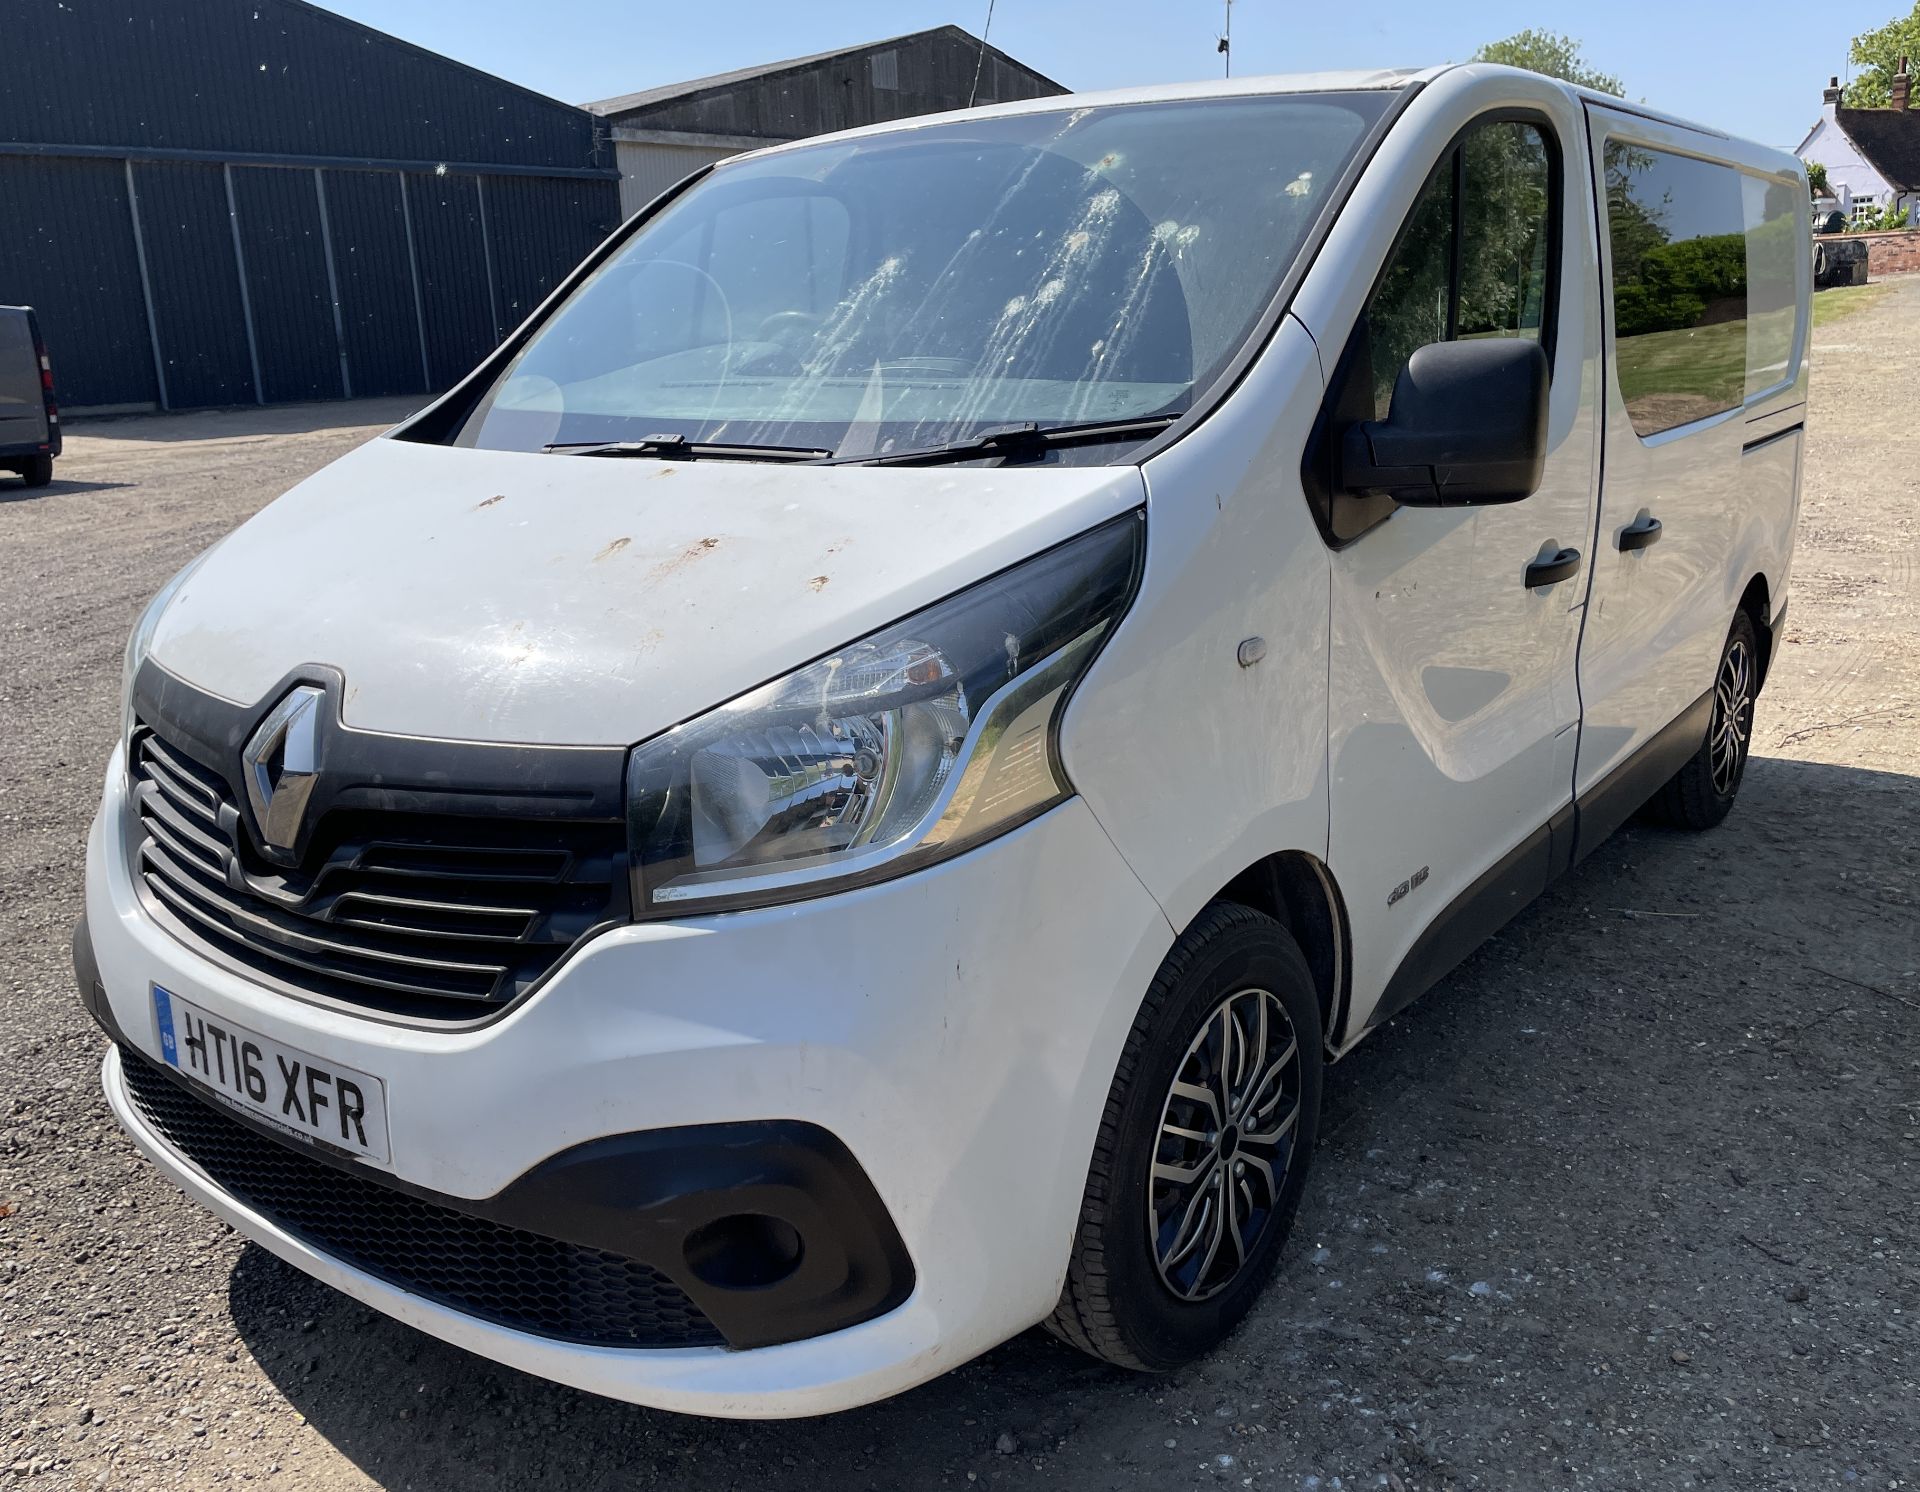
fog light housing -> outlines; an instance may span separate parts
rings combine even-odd
[[[683,1248],[688,1267],[702,1282],[719,1289],[738,1290],[761,1289],[781,1283],[798,1270],[804,1251],[799,1231],[782,1219],[759,1214],[735,1214],[709,1221],[689,1235]]]

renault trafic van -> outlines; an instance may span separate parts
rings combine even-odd
[[[1810,239],[1797,160],[1537,75],[1468,66],[1170,87],[1015,104],[784,145],[713,166],[631,220],[465,382],[413,419],[301,483],[173,578],[134,628],[75,952],[81,995],[107,1033],[106,1096],[135,1143],[190,1196],[287,1261],[405,1323],[527,1371],[647,1405],[732,1417],[816,1414],[898,1393],[1038,1323],[1114,1364],[1163,1370],[1211,1349],[1247,1314],[1277,1264],[1309,1170],[1325,1071],[1648,802],[1675,825],[1707,830],[1733,806],[1786,603],[1806,412]]]
[[[42,487],[52,482],[52,461],[62,453],[62,433],[54,397],[51,367],[33,308],[20,306],[0,306],[0,471],[10,471],[22,477],[27,487]]]

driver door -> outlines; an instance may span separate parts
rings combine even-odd
[[[1355,1022],[1377,1023],[1430,985],[1546,885],[1555,859],[1551,822],[1569,808],[1580,715],[1575,671],[1596,497],[1592,296],[1578,278],[1586,180],[1579,137],[1566,138],[1545,111],[1486,115],[1461,132],[1428,174],[1346,345],[1333,396],[1362,418],[1384,418],[1394,381],[1419,346],[1462,338],[1517,337],[1540,340],[1551,361],[1549,448],[1542,485],[1528,500],[1501,506],[1402,509],[1387,499],[1357,500],[1360,532],[1333,536],[1329,864],[1347,896],[1353,932]]]

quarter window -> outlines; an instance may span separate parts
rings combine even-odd
[[[1532,123],[1497,120],[1474,128],[1437,166],[1422,189],[1368,308],[1375,416],[1385,418],[1397,376],[1420,346],[1457,339],[1495,337],[1542,339],[1552,301],[1553,154],[1544,133]]]
[[[1741,176],[1748,275],[1748,305],[1745,392],[1750,398],[1789,381],[1796,375],[1795,350],[1799,304],[1798,281],[1807,257],[1807,230],[1801,215],[1801,192],[1795,184],[1745,175]]]
[[[1611,140],[1605,154],[1611,250],[1616,365],[1620,391],[1635,432],[1644,438],[1740,406],[1748,389],[1749,282],[1747,212],[1741,175],[1733,168]]]

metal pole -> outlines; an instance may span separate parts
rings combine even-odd
[[[248,343],[257,405],[266,403],[262,372],[237,210],[231,163],[225,163],[222,168],[229,211],[238,282]]]
[[[333,246],[331,241],[330,218],[322,171],[317,167],[312,171],[317,199],[339,361],[343,398],[353,399],[349,360],[344,333],[343,315]]]
[[[1231,14],[1233,0],[1225,0],[1225,27],[1218,48],[1224,59],[1224,77],[1231,78]]]
[[[476,175],[474,179],[479,213],[479,221],[487,279],[490,313],[497,345],[504,335],[502,328],[497,294],[494,261],[489,230],[483,178]]]
[[[124,165],[133,235],[143,295],[143,302],[148,326],[160,408],[168,411],[171,406],[155,309],[153,292],[145,247],[132,160],[126,160]]]
[[[433,383],[429,358],[424,308],[405,173],[395,172],[399,185],[416,313],[416,319],[423,379],[423,392],[432,392]]]
[[[969,94],[968,103],[969,108],[974,106],[985,58],[994,10],[994,0],[989,0],[985,24],[983,28],[976,60],[976,68]]]

